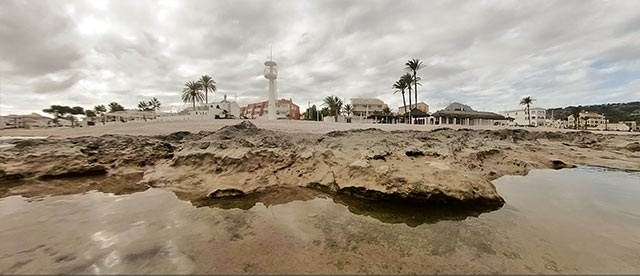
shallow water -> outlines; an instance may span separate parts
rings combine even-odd
[[[404,206],[395,206],[392,212],[385,211],[390,205],[370,205],[344,198],[334,199],[308,191],[287,190],[237,201],[192,203],[180,200],[171,192],[155,189],[129,195],[117,196],[95,192],[79,195],[27,199],[17,196],[0,199],[0,273],[321,273],[457,273],[480,272],[519,273],[640,273],[640,174],[583,167],[576,169],[556,171],[544,170],[533,171],[527,176],[507,176],[493,182],[507,202],[500,210],[483,213],[461,211],[421,210]]]

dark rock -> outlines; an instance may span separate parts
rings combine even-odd
[[[418,149],[410,149],[405,152],[405,155],[411,157],[417,157],[424,156],[425,154],[424,152]]]
[[[564,162],[560,160],[552,160],[552,168],[556,170],[567,168],[574,168],[577,166],[573,165],[569,165]]]
[[[625,149],[632,152],[636,152],[640,151],[640,143],[638,142],[635,142],[631,143],[626,146],[625,145]]]
[[[39,177],[42,179],[49,179],[70,178],[77,177],[92,176],[103,175],[107,173],[108,171],[106,167],[102,165],[96,164],[89,165],[60,169],[54,169],[50,171],[46,172]]]

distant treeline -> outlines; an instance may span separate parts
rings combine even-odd
[[[597,105],[576,106],[572,106],[560,108],[555,108],[547,109],[547,116],[549,119],[553,111],[553,119],[566,119],[571,113],[571,109],[577,108],[583,111],[594,112],[600,114],[604,114],[610,122],[631,121],[637,121],[640,125],[640,100],[635,102],[603,104]]]

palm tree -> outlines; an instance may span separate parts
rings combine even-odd
[[[580,117],[581,109],[577,107],[575,107],[571,109],[570,112],[574,119],[574,128],[577,129],[578,129]]]
[[[198,81],[200,84],[205,93],[205,103],[208,103],[208,91],[210,90],[214,92],[217,91],[216,83],[212,78],[211,76],[207,75],[203,75]]]
[[[407,110],[407,109],[405,97],[405,90],[407,86],[407,84],[401,79],[394,83],[393,88],[397,90],[393,92],[395,94],[399,92],[402,94],[403,104],[404,110],[406,114]]]
[[[343,110],[346,114],[349,117],[351,114],[353,110],[353,106],[350,104],[345,104],[343,108]]]
[[[417,93],[418,95],[417,88],[419,79],[417,76],[417,71],[423,68],[423,62],[418,59],[414,58],[415,59],[408,60],[405,64],[406,68],[405,69],[413,72],[413,80],[414,86],[415,100],[416,106],[418,101]]]
[[[187,81],[185,84],[185,88],[183,88],[182,97],[183,102],[187,103],[191,102],[193,105],[193,109],[196,110],[196,100],[197,102],[201,102],[204,100],[204,96],[202,92],[202,87],[199,81]]]
[[[412,108],[411,93],[412,88],[411,86],[413,83],[413,76],[409,73],[405,73],[407,74],[402,75],[400,79],[401,81],[405,83],[408,90],[409,98],[409,111],[408,109],[409,115],[409,124],[413,123],[412,122],[411,113]]]
[[[342,100],[335,96],[327,96],[324,100],[324,104],[326,104],[329,110],[329,114],[334,116],[334,119],[336,123],[338,120],[338,115],[341,109],[343,104]]]
[[[528,116],[529,126],[533,125],[531,123],[530,105],[536,100],[529,96],[528,96],[521,99],[520,104],[521,105],[526,105],[526,111]]]
[[[138,105],[138,109],[141,111],[148,111],[149,109],[149,103],[148,103],[144,101],[140,101]]]
[[[159,109],[161,105],[160,101],[155,97],[149,101],[148,106],[149,106],[155,111],[159,111]]]

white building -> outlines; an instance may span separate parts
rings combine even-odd
[[[223,100],[218,102],[211,102],[207,104],[202,104],[196,107],[196,109],[190,108],[178,113],[160,113],[156,116],[158,121],[173,121],[188,120],[211,119],[236,119],[240,118],[240,106],[235,102],[228,101],[226,95],[225,95]]]
[[[521,109],[516,109],[502,112],[502,116],[503,115],[508,118],[513,118],[513,120],[510,124],[526,126],[529,125],[529,117],[527,113],[526,107]],[[544,126],[546,121],[546,109],[538,107],[530,107],[531,119],[531,125],[536,126]]]

